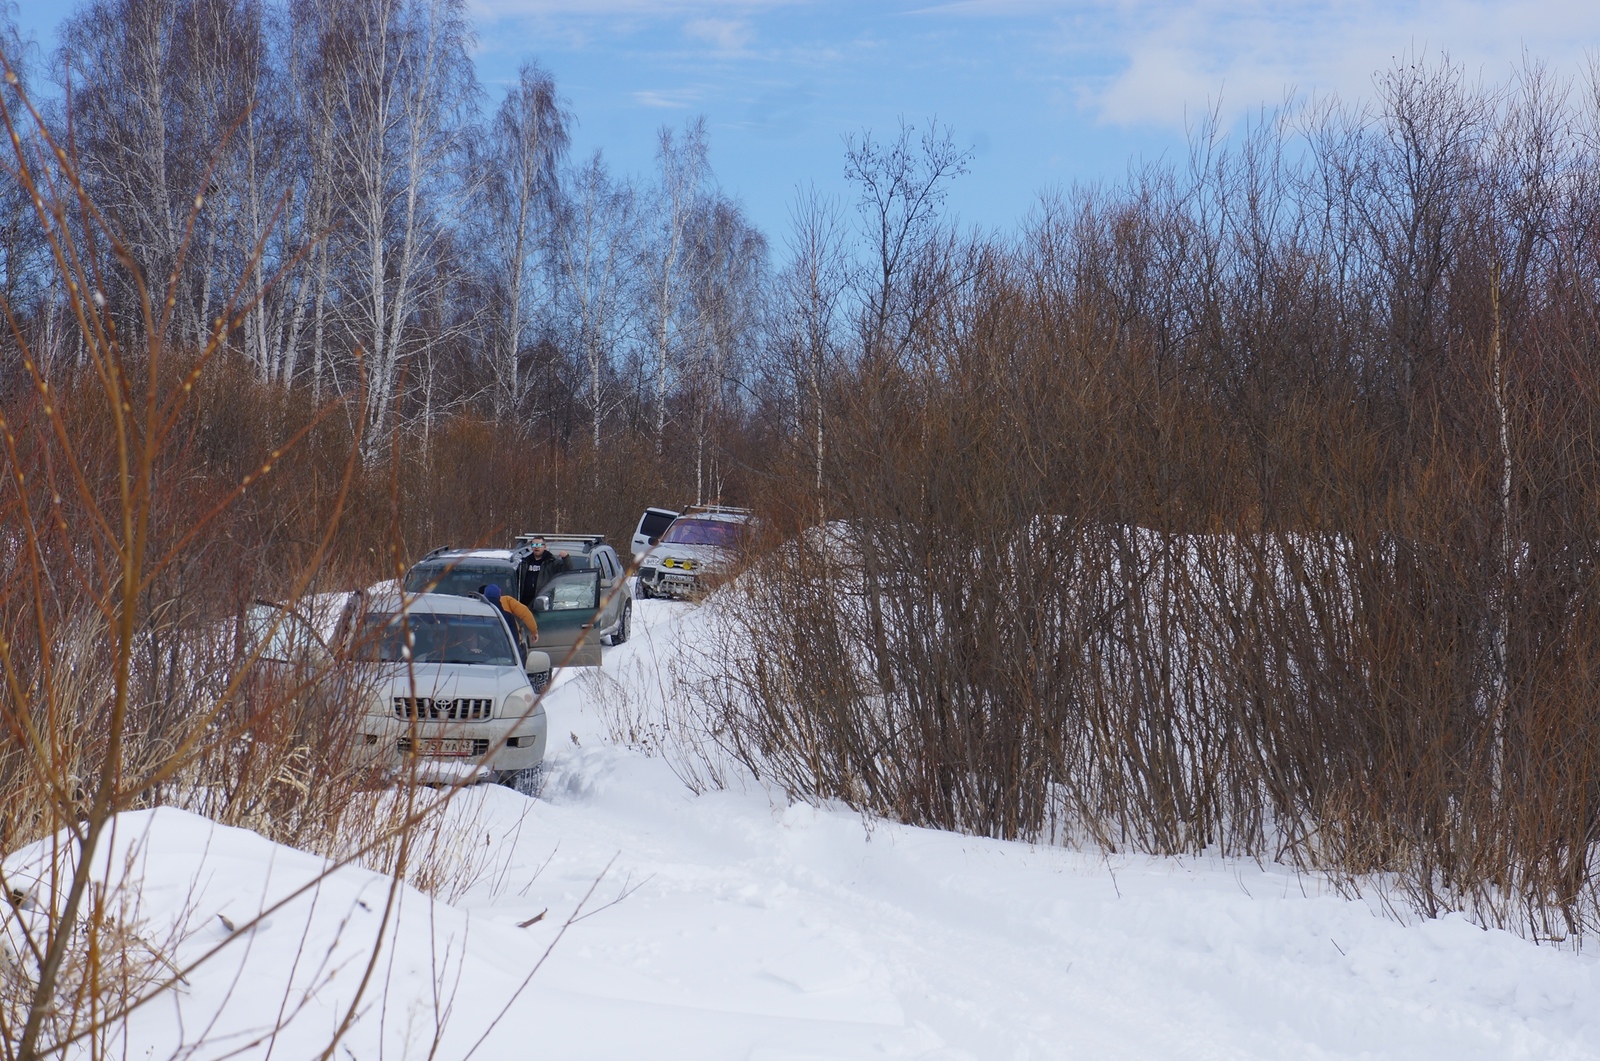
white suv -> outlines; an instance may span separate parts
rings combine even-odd
[[[524,659],[501,611],[481,598],[438,593],[409,594],[393,590],[365,595],[343,624],[341,642],[351,666],[352,688],[361,701],[359,748],[377,763],[397,773],[415,768],[417,778],[434,783],[473,779],[496,780],[531,795],[536,789],[547,742],[547,720],[537,692],[548,683],[551,665],[548,654],[531,650]]]
[[[748,509],[713,506],[693,506],[674,520],[642,563],[638,575],[639,596],[691,596],[729,568],[742,548],[751,514]]]

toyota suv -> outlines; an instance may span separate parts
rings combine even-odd
[[[543,651],[521,652],[501,610],[479,597],[434,593],[416,595],[389,590],[354,597],[337,637],[350,668],[350,689],[360,702],[358,747],[375,763],[395,773],[414,768],[418,779],[431,782],[495,780],[529,794],[535,793],[547,742],[547,720],[537,692],[549,681],[551,657]]]
[[[703,590],[729,569],[743,545],[751,515],[748,509],[719,506],[693,506],[674,520],[642,563],[638,575],[639,595],[647,598],[655,596],[686,597]]]

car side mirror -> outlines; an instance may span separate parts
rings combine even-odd
[[[525,673],[532,675],[546,673],[551,670],[551,662],[548,654],[541,651],[529,651],[524,661]]]
[[[540,595],[535,598],[532,604],[532,611],[537,612],[545,612],[550,610],[551,601],[549,595]]]
[[[653,536],[648,538],[649,545],[653,547],[659,545],[659,536]]]

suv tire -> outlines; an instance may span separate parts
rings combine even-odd
[[[633,609],[633,604],[631,600],[626,600],[618,625],[611,635],[611,645],[616,646],[624,643],[629,639],[631,632],[631,617]]]
[[[538,766],[519,770],[499,772],[496,778],[497,783],[530,798],[537,798],[542,790],[544,766],[541,762]]]

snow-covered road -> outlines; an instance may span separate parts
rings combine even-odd
[[[597,696],[647,712],[663,687],[654,665],[692,639],[700,618],[690,606],[639,601],[634,640],[607,652],[603,676],[563,677],[546,701],[552,733],[548,786],[538,801],[492,786],[466,793],[450,813],[479,879],[449,905],[406,894],[389,990],[357,1020],[338,1056],[358,1060],[427,1056],[438,1010],[451,1010],[436,1057],[463,1057],[597,879],[590,915],[574,923],[474,1056],[792,1061],[822,1058],[1600,1058],[1600,963],[1594,958],[1475,928],[1458,918],[1404,925],[1275,867],[1192,859],[1117,858],[871,823],[847,811],[792,806],[753,783],[694,796],[662,759],[610,743]],[[149,852],[181,847],[183,857],[146,858],[146,917],[175,916],[180,897],[196,923],[215,916],[208,906],[267,888],[248,864],[271,857],[285,886],[309,861],[251,836],[163,810],[127,822],[152,828]],[[240,992],[231,969],[284,962],[305,918],[291,909],[277,913],[247,957],[242,950],[181,995],[191,1044],[202,1012],[226,999],[240,1028],[269,1020],[282,988]],[[360,972],[353,966],[322,985],[272,1056],[300,1058],[334,1023]],[[320,889],[321,917],[340,917],[347,959],[360,954],[357,904],[382,905],[381,879],[343,870]],[[167,1056],[180,1040],[172,1004],[134,1018],[130,1056]],[[185,898],[182,884],[205,874],[214,899]]]
[[[614,856],[613,873],[641,885],[625,901],[574,927],[538,978],[544,991],[572,991],[615,1015],[599,1024],[549,1017],[568,1031],[556,1056],[725,1058],[962,1057],[983,1058],[1600,1057],[1600,969],[1595,961],[1450,919],[1403,926],[1356,901],[1305,892],[1310,885],[1283,869],[1210,860],[1120,859],[862,821],[852,813],[787,805],[757,788],[693,796],[663,762],[609,745],[582,681],[560,686],[547,701],[552,729],[551,777],[543,802],[523,820],[515,848],[522,868],[551,860],[522,900],[463,900],[475,915],[513,923],[544,907],[566,910]],[[640,601],[638,635],[608,655],[607,672],[649,688],[650,662],[679,646],[678,624],[695,622],[687,607]],[[493,793],[484,810],[510,816],[509,797]]]

